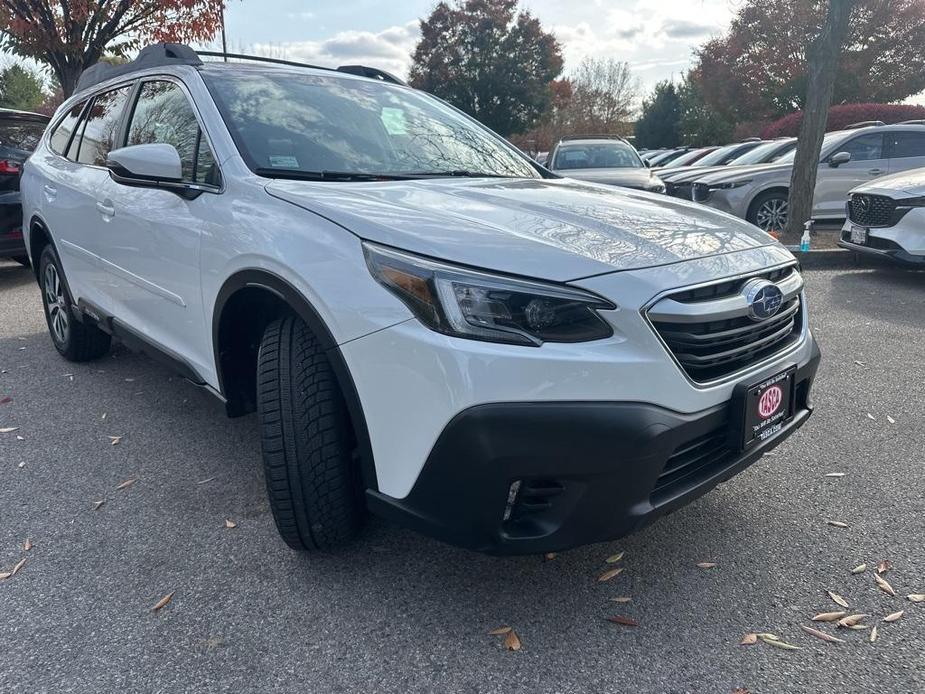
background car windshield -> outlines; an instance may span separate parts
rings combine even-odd
[[[729,162],[729,166],[748,165],[776,161],[791,150],[786,150],[783,154],[779,153],[774,159],[765,159],[773,152],[782,148],[782,143],[778,141],[773,141],[758,146],[734,159]]]
[[[847,139],[853,133],[839,132],[834,132],[824,135],[821,151],[821,159],[831,153],[831,148]],[[775,163],[793,163],[796,152],[795,148],[775,161]]]
[[[685,154],[666,164],[663,168],[674,168],[687,165],[693,163],[697,163],[705,154],[705,152],[709,153],[714,148],[699,148]]]
[[[736,143],[734,144],[721,147],[706,155],[697,162],[699,166],[708,166],[720,164],[729,156],[730,152],[741,146],[741,143]]]
[[[538,173],[523,157],[473,121],[443,103],[419,92],[370,80],[281,71],[214,71],[204,77],[249,167],[271,176],[274,169],[284,172],[331,172],[398,174],[460,172],[498,176],[538,178]]]
[[[629,145],[619,142],[612,143],[564,145],[558,148],[553,166],[554,170],[577,169],[615,168],[639,168],[644,166],[636,151]]]

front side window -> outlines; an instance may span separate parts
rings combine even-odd
[[[152,144],[159,143],[172,145],[180,155],[182,176],[185,182],[218,185],[218,174],[213,155],[203,134],[193,110],[185,94],[177,84],[169,81],[150,81],[142,84],[128,128],[127,145]]]
[[[554,170],[617,168],[640,168],[644,165],[633,148],[623,143],[615,143],[562,145],[558,148],[553,166]]]
[[[534,178],[540,177],[528,160],[467,117],[438,100],[414,90],[377,81],[279,70],[202,71],[204,78],[246,162],[257,173],[268,176],[295,176],[329,172],[353,174],[436,175],[443,173]]]
[[[894,132],[888,136],[891,141],[891,158],[925,157],[925,133],[911,132]]]
[[[66,114],[56,127],[50,138],[50,148],[56,153],[62,156],[68,156],[68,146],[71,142],[71,137],[78,125],[78,121],[87,101],[83,101],[70,108]],[[67,157],[72,159],[76,158],[76,154],[73,156]],[[79,137],[74,139],[79,142]],[[76,146],[72,149],[76,152]]]
[[[837,148],[836,152],[845,151],[851,153],[851,162],[878,160],[883,158],[883,137],[882,133],[870,133],[850,140],[841,147]]]
[[[107,156],[111,150],[115,148],[122,114],[131,90],[131,86],[126,86],[97,95],[94,99],[84,119],[84,125],[77,159],[79,163],[101,166],[105,166]]]

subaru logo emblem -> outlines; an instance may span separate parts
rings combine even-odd
[[[755,321],[762,321],[773,317],[781,307],[783,300],[783,294],[779,287],[767,280],[760,278],[755,278],[745,284],[742,291],[748,307],[748,316]]]

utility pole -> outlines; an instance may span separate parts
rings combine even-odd
[[[219,0],[221,4],[220,5],[220,18],[221,28],[222,48],[223,58],[224,62],[227,62],[227,49],[226,38],[225,25],[224,8],[224,0]]]

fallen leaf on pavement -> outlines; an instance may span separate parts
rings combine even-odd
[[[225,523],[225,527],[229,529],[232,529],[237,527],[237,523],[232,520],[226,518]]]
[[[801,624],[801,628],[806,632],[824,641],[836,643],[844,643],[844,640],[826,633]]]
[[[849,608],[849,605],[845,599],[841,596],[831,591],[826,591],[829,597],[837,604],[847,609]]]
[[[0,433],[10,433],[18,430],[19,427],[3,427],[5,428],[0,428]]]
[[[858,574],[862,573],[866,570],[867,566],[864,562],[851,570],[852,575],[853,574]]]
[[[750,694],[749,690],[745,688],[737,688],[731,693],[734,694]]]
[[[557,555],[555,552],[550,552],[545,554],[545,559],[549,561],[554,560],[556,559]]]
[[[214,480],[215,480],[215,477],[210,477],[205,479],[204,479],[197,482],[198,486],[199,485],[205,484]]]
[[[626,553],[622,551],[618,553],[610,556],[605,560],[605,563],[612,564],[620,561]]]
[[[622,597],[613,597],[609,599],[614,602],[623,604],[628,603],[630,602],[632,598],[630,597],[624,597],[620,596]]]
[[[867,417],[871,420],[876,421],[876,417],[874,417],[871,413],[867,413]]]
[[[889,615],[883,618],[883,622],[891,623],[899,620],[903,616],[904,612],[902,609]]]
[[[838,627],[851,627],[857,625],[860,621],[869,616],[870,615],[864,614],[854,614],[843,618],[837,621]]]
[[[108,436],[111,442],[113,446],[117,445],[121,442],[122,436]]]
[[[746,633],[743,637],[739,645],[752,645],[756,643],[758,639],[757,633]]]
[[[851,630],[866,630],[871,628],[870,625],[856,624],[854,625],[849,625],[847,628]]]
[[[11,571],[7,572],[0,572],[0,580],[5,580],[11,578],[17,574],[27,561],[24,557],[15,565]]]
[[[634,627],[638,626],[638,622],[635,619],[618,615],[610,616],[606,618],[610,622],[626,626],[630,626]]]
[[[175,591],[172,591],[166,595],[159,600],[151,609],[152,612],[157,612],[167,605],[170,602]]]
[[[117,485],[116,490],[122,490],[127,488],[131,486],[135,483],[136,479],[132,478],[124,481]]]
[[[826,522],[832,526],[840,528],[847,528],[850,526],[846,523],[841,521],[834,520],[830,520]]]
[[[800,647],[787,643],[776,638],[769,638],[774,635],[763,634],[759,634],[759,638],[765,643],[774,647],[786,650],[800,650]]]
[[[895,591],[889,583],[883,578],[879,574],[875,574],[874,577],[876,582],[878,586],[883,592],[895,597],[896,595]]]
[[[878,637],[878,632],[876,624],[871,631],[870,635],[869,640],[870,643],[874,643],[876,641]]]
[[[505,649],[512,651],[519,651],[522,646],[521,641],[516,633],[512,628],[506,635],[503,644]]]
[[[27,551],[25,552],[31,551],[33,544],[30,538],[26,538],[22,546],[23,551]]]
[[[7,404],[12,402],[13,401],[12,397],[8,396],[4,396],[1,400],[0,398],[0,404]]]
[[[831,472],[833,473],[829,473],[825,474],[825,477],[835,478],[839,478],[845,476],[846,473],[842,472]]]
[[[842,618],[848,614],[844,611],[834,612],[822,613],[815,615],[812,619],[812,621],[821,622],[830,622],[837,621]]]
[[[889,560],[881,560],[878,564],[877,569],[877,573],[880,574],[886,573],[888,571],[892,568],[892,562]]]
[[[597,580],[599,582],[604,582],[609,580],[613,578],[623,572],[623,567],[617,567],[609,570],[600,575]]]
[[[101,506],[105,504],[105,500],[101,500],[93,502],[93,509],[91,510],[98,510]]]
[[[490,635],[503,635],[508,633],[513,629],[509,626],[502,626],[491,630],[487,633]]]
[[[925,594],[911,594],[907,595],[907,599],[912,602],[917,603],[925,602]]]
[[[895,424],[896,420],[892,417],[891,416],[887,416],[887,419],[890,424]]]
[[[708,562],[701,562],[697,564],[697,567],[703,569],[708,569],[716,567],[717,565],[716,563]]]

